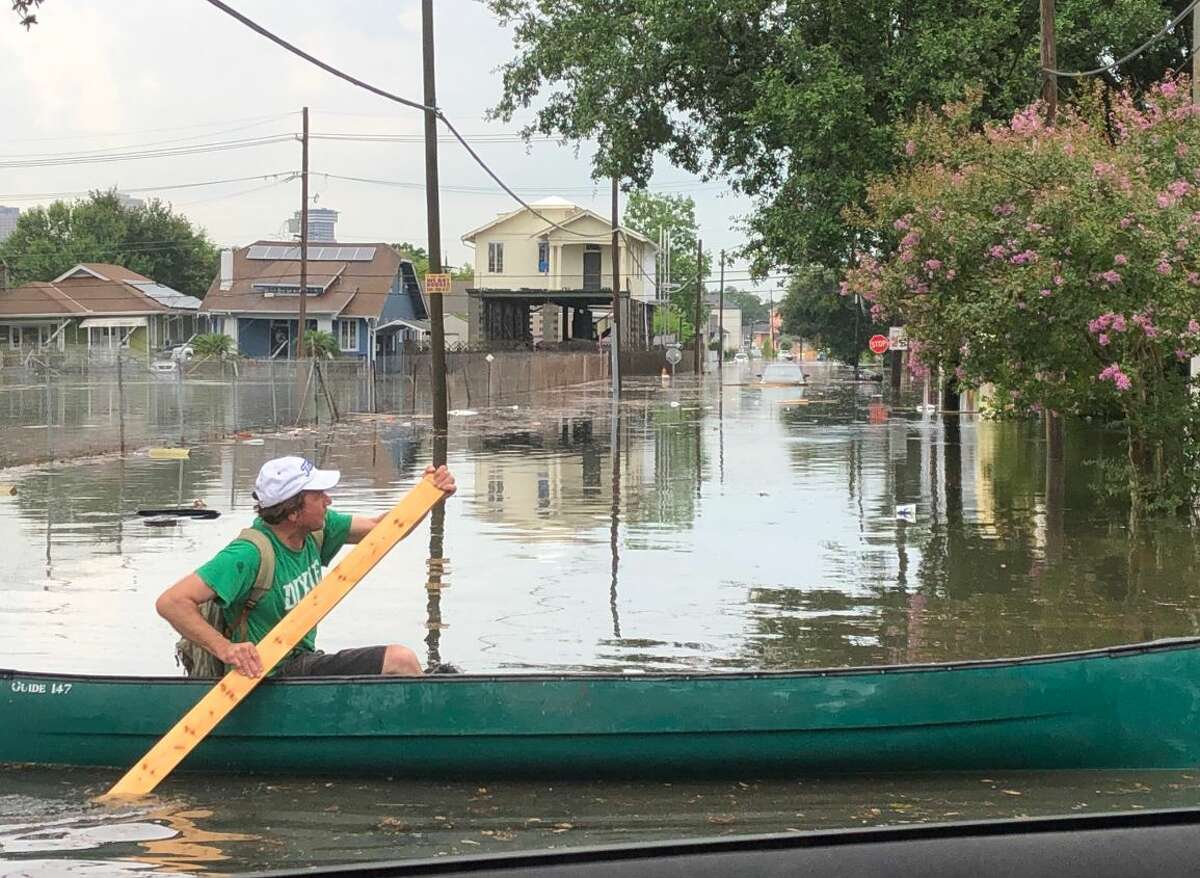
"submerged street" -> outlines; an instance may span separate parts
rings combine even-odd
[[[603,384],[563,388],[515,405],[454,411],[448,461],[460,485],[437,531],[427,522],[395,549],[321,626],[317,645],[327,650],[376,642],[405,642],[427,661],[451,662],[469,673],[595,670],[757,670],[913,663],[1047,653],[1198,633],[1195,549],[1185,523],[1163,522],[1132,536],[1123,513],[1094,496],[1091,461],[1117,447],[1099,426],[1069,429],[1063,461],[1048,460],[1040,422],[1006,423],[921,412],[920,384],[898,394],[825,363],[806,363],[807,387],[760,387],[752,365],[728,365],[724,384],[633,380],[615,414]],[[148,805],[116,814],[88,803],[117,777],[117,772],[6,769],[0,802],[2,875],[48,857],[43,874],[102,861],[110,867],[240,869],[730,833],[1194,804],[1197,777],[1179,773],[1093,773],[691,782],[455,783],[174,775]],[[330,428],[262,433],[193,447],[187,460],[154,460],[145,451],[7,470],[16,494],[0,498],[6,553],[1,563],[0,668],[92,674],[174,675],[173,633],[152,609],[158,592],[219,550],[253,515],[249,490],[261,461],[293,452],[343,472],[334,507],[353,512],[382,512],[415,480],[432,455],[428,418],[391,414],[352,416]],[[198,498],[222,517],[147,524],[136,510],[190,505]]]

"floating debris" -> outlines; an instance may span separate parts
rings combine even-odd
[[[190,456],[190,449],[186,448],[175,448],[166,447],[162,448],[149,448],[148,455],[150,459],[161,460],[171,460],[188,459]]]

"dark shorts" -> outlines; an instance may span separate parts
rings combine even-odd
[[[386,646],[372,646],[368,647],[346,649],[332,654],[325,654],[319,650],[314,652],[302,652],[280,662],[275,677],[377,675],[382,673]]]

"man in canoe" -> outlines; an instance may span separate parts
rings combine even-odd
[[[253,524],[212,559],[165,590],[156,602],[156,611],[186,638],[226,665],[251,678],[262,675],[262,663],[255,645],[322,579],[322,566],[327,565],[344,545],[359,543],[384,516],[349,515],[331,510],[328,492],[340,482],[340,471],[319,469],[303,458],[291,456],[266,461],[258,473],[253,494],[258,515]],[[373,674],[422,675],[422,665],[414,651],[398,644],[350,649],[327,655],[315,648],[315,627],[273,671],[275,676],[324,676]],[[439,489],[449,495],[456,490],[454,478],[445,466],[425,469]],[[265,551],[272,552],[266,569],[259,573]],[[214,604],[222,613],[205,615]],[[273,568],[273,579],[265,577]]]

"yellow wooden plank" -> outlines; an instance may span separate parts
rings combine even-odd
[[[141,759],[100,800],[135,798],[149,793],[249,694],[274,666],[292,650],[306,634],[332,610],[396,543],[407,535],[444,496],[428,476],[409,492],[362,541],[289,612],[277,624],[257,646],[263,666],[262,677],[250,678],[231,670]]]
[[[149,459],[164,460],[185,459],[190,457],[190,450],[187,448],[163,447],[149,449],[148,453]]]

